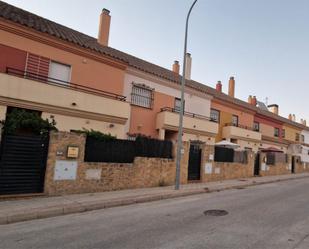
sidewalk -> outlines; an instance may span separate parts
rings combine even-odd
[[[236,188],[244,187],[282,181],[305,178],[309,177],[309,173],[285,175],[278,176],[256,177],[249,178],[206,183],[197,183],[182,185],[180,190],[175,191],[173,186],[126,190],[106,192],[85,194],[66,195],[55,197],[36,197],[28,199],[10,200],[0,200],[0,225],[24,221],[28,220],[44,218],[94,210],[126,205],[179,197],[196,194],[213,192]]]

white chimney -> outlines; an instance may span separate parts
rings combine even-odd
[[[185,77],[187,80],[191,80],[191,72],[192,60],[191,55],[192,54],[188,53],[186,55],[186,66]]]
[[[294,113],[292,116],[292,121],[296,122],[296,115]]]

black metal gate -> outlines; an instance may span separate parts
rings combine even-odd
[[[189,159],[188,172],[188,180],[200,180],[200,176],[201,158],[201,149],[199,145],[197,144],[191,144],[190,147]]]
[[[257,153],[255,159],[254,170],[254,174],[255,176],[259,176],[260,172],[260,153]]]
[[[291,161],[292,159],[291,164],[291,173],[294,174],[295,172],[295,160],[296,160],[295,156],[292,156],[292,157]]]
[[[27,136],[23,135],[3,135],[2,138],[0,152],[0,195],[20,194],[35,193],[39,193],[43,192],[47,156],[48,152],[49,137],[48,135],[44,137],[32,135]]]

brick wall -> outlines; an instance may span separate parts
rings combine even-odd
[[[86,139],[85,135],[65,132],[52,132],[50,136],[50,142],[45,181],[45,193],[49,195],[69,194],[78,193],[96,192],[116,190],[138,188],[173,185],[175,181],[175,172],[176,168],[174,159],[148,158],[137,157],[132,164],[122,163],[94,163],[84,162],[84,152]],[[75,179],[65,180],[54,180],[56,160],[66,162],[73,162],[77,163],[77,171]],[[181,183],[187,183],[188,152],[188,143],[184,143],[184,154],[181,163]],[[79,154],[77,159],[67,159],[66,154],[68,145],[79,147]]]

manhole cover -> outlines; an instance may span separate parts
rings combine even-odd
[[[204,215],[209,216],[224,216],[228,214],[229,213],[225,210],[208,210],[204,212]]]

